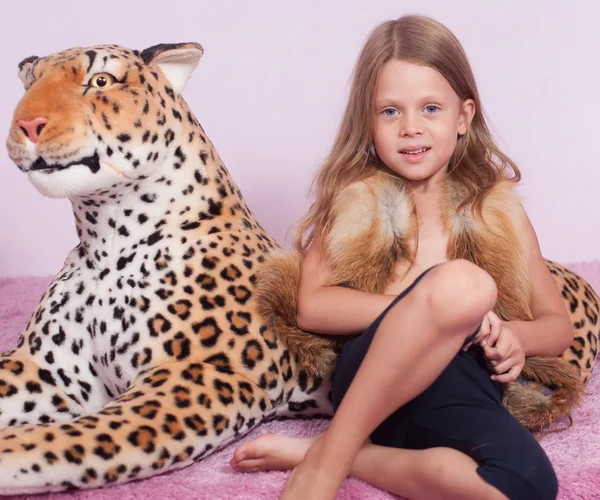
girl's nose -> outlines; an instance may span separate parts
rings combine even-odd
[[[405,113],[402,118],[400,130],[400,135],[404,137],[410,137],[420,135],[424,132],[419,118],[416,114],[410,113]]]

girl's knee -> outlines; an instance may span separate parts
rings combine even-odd
[[[428,280],[424,281],[423,294],[433,318],[446,328],[466,329],[464,333],[472,333],[472,329],[480,322],[484,315],[494,307],[497,297],[497,289],[493,278],[485,271],[469,261],[463,260],[455,260],[444,264],[432,270]]]

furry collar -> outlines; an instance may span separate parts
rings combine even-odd
[[[352,288],[380,294],[395,278],[395,270],[399,261],[405,259],[414,260],[413,241],[416,241],[418,223],[412,193],[386,174],[376,174],[368,179],[348,186],[338,195],[333,207],[334,221],[326,242],[332,273],[330,285],[345,284]],[[504,320],[528,320],[532,318],[529,306],[531,289],[528,278],[526,254],[522,246],[519,222],[520,201],[513,189],[514,183],[503,181],[490,190],[483,203],[481,216],[476,216],[470,206],[457,210],[465,195],[457,185],[450,182],[445,182],[442,200],[443,223],[448,236],[447,260],[466,259],[478,265],[493,277],[498,287],[498,300],[495,312]]]

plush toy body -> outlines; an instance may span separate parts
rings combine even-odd
[[[329,232],[324,238],[324,246],[331,273],[329,285],[343,286],[374,293],[382,293],[395,276],[398,261],[412,259],[418,224],[410,191],[396,178],[381,172],[362,181],[353,183],[340,191],[333,203],[333,221]],[[484,199],[480,218],[470,207],[461,207],[465,197],[461,187],[450,179],[444,186],[442,209],[448,239],[447,258],[451,260],[460,258],[472,261],[491,275],[498,286],[498,300],[494,311],[504,320],[532,320],[530,305],[531,284],[528,278],[527,257],[521,243],[522,239],[518,215],[520,202],[513,190],[513,183],[503,182],[494,187]],[[600,325],[598,321],[600,300],[588,283],[559,264],[547,260],[548,266],[560,288],[573,322],[576,334],[573,344],[560,358],[528,358],[522,373],[528,384],[511,383],[506,386],[504,401],[506,408],[531,431],[539,431],[564,416],[570,416],[571,409],[577,405],[584,392],[583,383],[589,379],[596,358]],[[259,308],[269,325],[288,346],[291,353],[297,356],[303,368],[315,376],[328,377],[334,368],[336,348],[344,341],[340,336],[329,337],[302,331],[296,325],[297,292],[299,278],[300,256],[294,253],[272,252],[258,274],[258,296]]]
[[[42,58],[30,57],[19,66],[27,90],[16,109],[7,144],[10,156],[42,194],[71,198],[80,244],[68,255],[64,267],[46,291],[15,348],[0,357],[0,495],[96,487],[146,477],[189,465],[272,416],[329,413],[328,385],[319,378],[299,372],[295,360],[257,312],[254,293],[255,275],[267,253],[276,245],[252,215],[210,141],[180,94],[203,51],[197,43],[155,46],[140,53],[116,46],[73,49]]]

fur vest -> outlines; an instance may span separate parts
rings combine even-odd
[[[351,184],[339,193],[333,204],[333,222],[323,246],[331,269],[330,285],[340,285],[374,293],[382,293],[396,277],[395,272],[400,261],[414,259],[413,245],[418,225],[412,195],[408,189],[388,174],[378,173],[362,181]],[[484,199],[480,218],[475,215],[471,207],[458,208],[465,195],[460,187],[449,181],[445,184],[442,203],[443,224],[448,236],[447,259],[467,259],[489,273],[497,283],[498,297],[495,311],[502,320],[531,320],[531,287],[519,221],[520,201],[513,188],[514,182],[504,181],[496,185]],[[257,295],[260,312],[305,370],[314,376],[327,377],[333,370],[338,349],[346,337],[321,335],[300,330],[296,325],[297,295],[300,273],[300,256],[292,252],[274,252],[269,255],[257,276]],[[539,431],[563,416],[570,417],[571,408],[577,405],[585,389],[577,369],[559,358],[532,357],[527,359],[520,381],[505,385],[504,406],[531,431]]]

